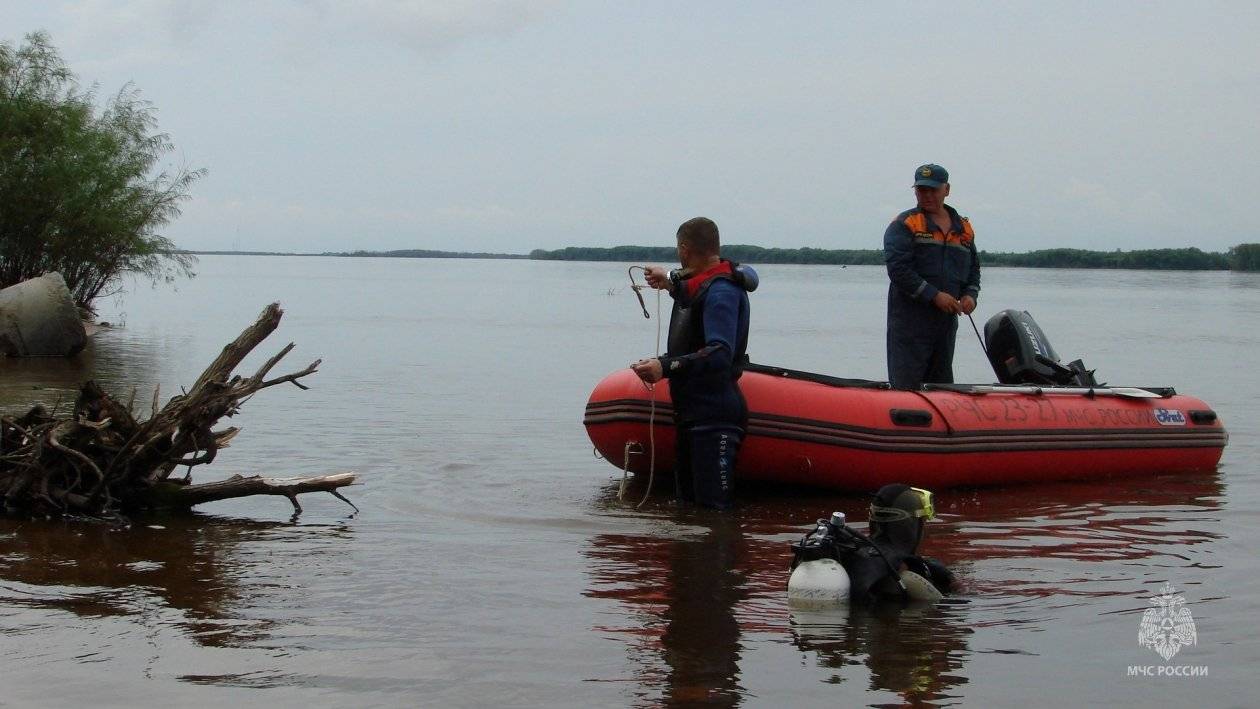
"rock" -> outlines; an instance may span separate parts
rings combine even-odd
[[[0,290],[0,356],[74,356],[86,345],[86,332],[70,293],[61,275],[54,272]]]

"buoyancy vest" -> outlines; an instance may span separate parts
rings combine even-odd
[[[742,425],[747,416],[747,406],[737,383],[746,362],[749,317],[747,293],[756,287],[757,277],[752,269],[729,262],[721,263],[682,282],[675,282],[673,311],[670,323],[667,355],[661,359],[669,382],[675,418],[678,423],[723,422]],[[723,347],[706,341],[706,309],[713,318],[710,302],[720,294],[713,288],[721,282],[720,298],[728,298],[733,290],[727,283],[733,284],[738,288],[739,308],[732,337],[729,368],[719,364],[727,357]]]
[[[677,357],[698,351],[706,345],[703,310],[705,300],[712,285],[716,280],[723,279],[733,282],[746,292],[755,290],[757,283],[755,272],[740,268],[739,264],[723,259],[716,265],[681,282],[676,289],[667,342],[668,356]],[[741,375],[747,359],[746,355],[748,334],[746,330],[738,332],[732,355],[733,380]]]

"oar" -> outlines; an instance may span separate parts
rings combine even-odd
[[[1095,396],[1114,396],[1128,398],[1154,399],[1171,397],[1175,392],[1170,388],[1162,388],[1155,391],[1134,387],[1071,387],[1024,385],[968,385],[924,384],[922,388],[929,391],[936,390],[971,394],[1014,393],[1035,395],[1056,394],[1065,394]]]

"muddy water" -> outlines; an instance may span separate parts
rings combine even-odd
[[[929,608],[803,613],[789,612],[783,594],[787,546],[817,517],[838,509],[861,521],[866,500],[823,492],[743,488],[738,511],[725,515],[675,509],[661,484],[639,512],[616,500],[620,470],[593,457],[580,422],[589,388],[605,373],[655,349],[656,320],[644,320],[617,264],[204,256],[198,278],[175,289],[133,284],[121,298],[103,303],[101,317],[121,326],[101,331],[78,360],[0,361],[0,410],[9,414],[37,402],[65,406],[81,379],[94,378],[143,408],[180,390],[270,301],[287,310],[280,329],[243,367],[248,370],[292,340],[297,346],[276,371],[324,359],[307,392],[289,386],[260,393],[233,422],[245,430],[197,480],[254,472],[281,475],[357,470],[365,483],[349,491],[361,514],[330,496],[308,497],[297,519],[284,498],[255,498],[207,504],[191,518],[138,518],[129,530],[63,522],[0,520],[0,705],[33,706],[235,703],[240,706],[591,706],[726,705],[1159,706],[1248,706],[1260,652],[1250,621],[1260,610],[1255,548],[1260,541],[1260,377],[1255,376],[1260,277],[1221,273],[1173,274],[990,269],[979,315],[1010,307],[1029,309],[1065,359],[1080,357],[1113,384],[1170,385],[1206,400],[1220,413],[1232,437],[1216,475],[940,492],[926,550],[958,571],[965,589],[948,603]],[[781,266],[763,268],[750,351],[755,361],[852,377],[882,378],[884,276],[879,269]],[[1167,661],[1136,643],[1141,615],[1168,582],[1193,614],[1198,640]],[[959,334],[957,368],[961,381],[993,380],[966,322]],[[1143,676],[1164,666],[1206,668],[1207,676]],[[640,480],[628,490],[635,502],[646,492]]]

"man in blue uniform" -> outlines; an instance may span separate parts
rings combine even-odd
[[[720,258],[719,230],[712,220],[699,216],[682,224],[677,231],[677,251],[682,268],[670,271],[658,266],[646,268],[646,281],[651,287],[668,290],[674,300],[666,356],[637,361],[632,368],[644,382],[653,383],[668,377],[677,430],[675,476],[678,499],[722,510],[733,506],[734,466],[746,427],[747,405],[737,384],[745,363],[749,326],[749,303],[747,294],[756,288],[758,278],[753,270]]]
[[[898,215],[887,228],[884,237],[885,262],[890,280],[887,315],[887,353],[889,380],[894,389],[918,389],[924,382],[953,383],[952,361],[959,314],[968,315],[975,309],[980,289],[980,267],[970,221],[944,202],[950,192],[949,175],[942,166],[927,163],[916,169],[914,187],[917,206]]]

